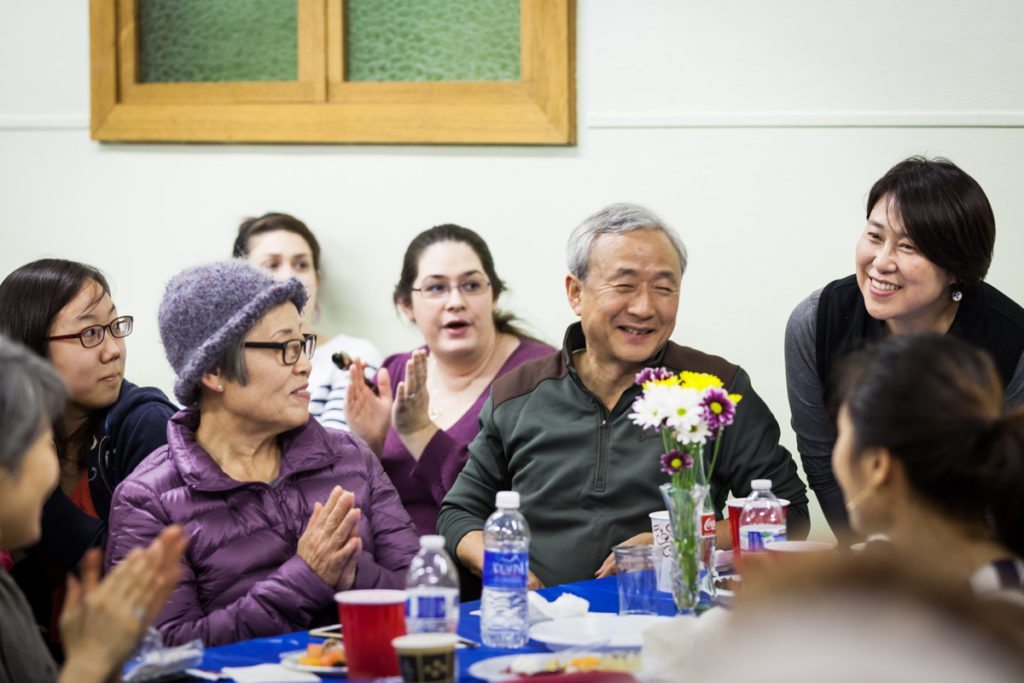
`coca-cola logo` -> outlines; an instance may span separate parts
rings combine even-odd
[[[716,532],[716,521],[714,513],[707,513],[701,515],[701,536],[713,536]]]

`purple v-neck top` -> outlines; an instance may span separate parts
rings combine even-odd
[[[436,533],[436,524],[442,500],[454,482],[469,457],[468,447],[479,431],[479,415],[492,387],[488,386],[460,418],[446,430],[439,430],[431,440],[418,461],[408,451],[393,428],[389,429],[380,458],[384,469],[391,479],[403,505],[415,524],[420,535]],[[499,370],[496,378],[528,361],[552,354],[556,350],[542,342],[520,337],[520,343]],[[394,392],[399,382],[404,380],[406,364],[413,352],[390,355],[381,366],[388,369]]]

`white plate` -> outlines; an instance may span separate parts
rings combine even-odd
[[[623,615],[603,613],[593,613],[582,617],[575,617],[544,622],[531,627],[529,631],[530,638],[544,644],[552,651],[581,646],[596,649],[640,649],[643,642],[642,632],[652,625],[668,621],[669,617],[649,615]]]
[[[327,666],[316,666],[300,664],[299,659],[307,652],[303,650],[288,652],[280,654],[281,664],[284,668],[296,671],[306,672],[330,676],[340,676],[347,674],[347,666],[325,667]]]
[[[586,652],[573,651],[572,653],[562,656],[558,654],[538,653],[499,656],[479,661],[469,667],[468,672],[471,676],[495,683],[528,677],[530,674],[526,672],[509,672],[511,666],[518,661],[520,666],[543,668],[550,664],[561,666],[563,659],[568,662],[573,659],[591,655],[600,656],[607,653],[586,651]],[[542,670],[534,673],[543,674],[548,672]],[[558,673],[556,670],[549,673]]]

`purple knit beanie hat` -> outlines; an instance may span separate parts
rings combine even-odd
[[[197,401],[197,390],[203,374],[212,371],[227,349],[240,341],[265,313],[280,304],[290,300],[301,311],[308,298],[307,290],[297,278],[278,281],[243,261],[237,259],[190,268],[173,277],[167,284],[158,315],[159,328],[166,355],[177,376],[174,388],[175,397],[185,406]]]

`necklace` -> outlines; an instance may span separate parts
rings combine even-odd
[[[482,364],[478,370],[471,375],[466,383],[459,391],[454,394],[454,398],[441,405],[435,405],[433,398],[438,395],[437,386],[431,387],[430,379],[437,376],[439,367],[438,361],[434,360],[434,372],[430,372],[428,365],[427,391],[431,398],[428,407],[428,418],[433,421],[440,417],[457,404],[464,398],[464,394],[474,388],[480,379],[489,375],[485,372],[490,367],[494,359],[499,354],[503,339],[499,337],[486,361]]]

